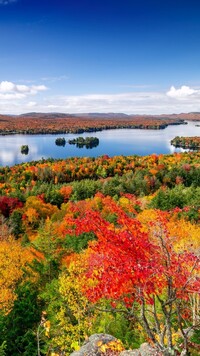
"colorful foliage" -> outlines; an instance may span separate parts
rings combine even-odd
[[[200,189],[200,153],[190,153],[167,155],[153,155],[144,157],[130,156],[109,157],[105,155],[97,158],[74,158],[63,160],[43,160],[10,167],[0,167],[0,260],[1,314],[3,323],[0,318],[0,345],[6,339],[8,352],[14,355],[18,352],[32,352],[38,334],[38,343],[41,355],[50,353],[67,355],[78,347],[91,332],[110,332],[122,340],[126,347],[136,346],[145,339],[154,343],[159,350],[167,352],[172,348],[175,353],[180,344],[179,340],[182,336],[184,350],[188,348],[189,331],[197,328],[198,335],[200,288],[199,253],[200,249],[199,206]],[[37,316],[31,324],[28,312],[21,313],[26,320],[26,327],[20,331],[17,315],[26,304],[31,314],[38,307]],[[5,325],[11,325],[12,314],[15,319],[12,324],[16,326],[16,334],[5,329]],[[28,306],[29,300],[23,301],[23,295],[27,297],[30,285],[33,307]],[[16,338],[17,350],[8,343]]]
[[[106,115],[100,118],[95,116],[87,115],[83,116],[63,114],[34,114],[32,115],[24,115],[16,117],[16,116],[1,116],[0,127],[0,132],[5,134],[22,132],[27,134],[46,133],[62,133],[71,132],[78,133],[96,131],[100,131],[104,129],[125,128],[156,129],[162,129],[171,124],[176,124],[184,122],[177,118],[171,118],[163,117],[161,121],[159,117],[148,116],[124,116],[118,117]]]
[[[193,137],[180,137],[178,136],[171,140],[171,144],[175,146],[176,147],[181,147],[186,148],[199,150],[200,148],[200,138],[199,136]]]
[[[162,213],[161,211],[153,212],[155,219],[148,219],[148,226],[143,226],[137,219],[129,217],[120,208],[116,207],[117,220],[115,225],[103,219],[99,213],[91,210],[86,211],[84,215],[74,219],[71,223],[77,233],[93,231],[99,240],[90,245],[88,258],[87,283],[84,287],[86,294],[91,302],[95,303],[104,298],[124,303],[125,308],[131,311],[136,301],[142,314],[141,321],[148,335],[161,351],[168,350],[174,348],[172,335],[175,330],[179,329],[186,341],[188,336],[183,332],[182,321],[187,316],[188,321],[192,322],[192,311],[187,304],[191,296],[200,293],[200,269],[198,251],[200,246],[198,238],[199,234],[199,228],[191,230],[184,229],[178,232],[175,225],[168,223],[168,213]],[[190,238],[191,233],[199,248],[185,250],[185,246],[182,242]],[[148,309],[147,305],[154,307],[154,328],[149,321]],[[176,309],[177,319],[172,327],[173,314]],[[162,329],[161,324],[165,325]]]

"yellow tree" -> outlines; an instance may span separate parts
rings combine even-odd
[[[15,289],[18,282],[22,280],[24,273],[24,268],[32,261],[33,257],[32,253],[27,249],[21,246],[19,241],[13,240],[15,239],[11,237],[7,239],[0,242],[0,291],[1,289],[0,298],[0,309],[6,312],[10,310],[16,298]]]
[[[76,350],[91,333],[93,321],[93,314],[91,310],[91,306],[86,298],[82,293],[82,286],[85,280],[82,273],[85,268],[83,266],[83,261],[85,257],[80,255],[74,256],[75,260],[71,262],[69,266],[59,277],[58,284],[54,285],[54,290],[52,293],[53,297],[49,295],[51,286],[46,293],[46,298],[50,298],[47,311],[47,320],[44,326],[46,330],[46,334],[50,339],[50,350],[55,353],[60,352],[65,355],[70,355],[72,351]]]

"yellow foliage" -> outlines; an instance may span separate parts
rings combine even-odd
[[[71,348],[76,351],[80,349],[80,346],[77,341],[73,341],[71,345]]]
[[[147,209],[138,214],[137,218],[142,224],[147,225],[148,225],[149,222],[154,221],[157,219],[158,215],[157,211],[153,209]]]
[[[7,241],[1,241],[0,246],[0,291],[1,289],[0,298],[0,308],[7,312],[11,309],[14,302],[16,298],[15,292],[15,288],[18,281],[22,278],[24,273],[22,269],[26,266],[26,264],[31,262],[33,258],[31,252],[27,249],[21,246],[19,241],[17,241],[10,237]]]
[[[43,325],[45,329],[45,334],[48,338],[49,336],[50,328],[51,324],[49,320],[46,320],[44,324]]]
[[[27,209],[26,212],[27,219],[30,224],[36,223],[38,221],[39,215],[36,210],[35,208],[31,208],[31,207]]]
[[[25,206],[25,213],[27,216],[27,210],[30,209],[30,208],[35,210],[40,218],[46,219],[46,218],[51,216],[55,213],[58,212],[58,208],[55,206],[48,203],[43,202],[42,200],[34,196],[31,196],[27,198]]]
[[[90,313],[88,301],[81,291],[84,280],[82,273],[83,269],[81,259],[79,261],[79,256],[77,256],[76,263],[72,262],[69,267],[67,271],[62,273],[59,279],[59,289],[60,299],[62,303],[56,316],[56,325],[54,325],[52,338],[53,342],[53,345],[63,351],[65,355],[70,355],[72,351],[77,350],[83,342],[91,333],[92,324],[93,318],[91,313]]]
[[[170,240],[173,245],[173,249],[177,252],[181,252],[185,251],[192,252],[196,254],[200,253],[200,226],[192,223],[188,221],[183,219],[179,220],[168,214],[166,221],[167,232],[170,237]],[[159,222],[159,212],[158,210],[148,209],[150,210],[145,210],[139,214],[138,214],[137,218],[142,224],[146,232],[150,232],[153,236],[159,228],[159,223],[157,225],[155,224],[156,220]],[[153,226],[151,226],[150,222],[154,222]]]
[[[103,353],[105,353],[110,350],[110,351],[121,352],[125,349],[124,348],[122,342],[119,340],[113,340],[106,344],[104,344],[100,347],[100,351]],[[99,344],[98,346],[100,346]]]
[[[123,208],[127,208],[128,206],[129,204],[130,206],[130,200],[128,198],[124,197],[120,197],[119,200],[119,205]]]
[[[167,225],[170,236],[173,238],[173,242],[174,248],[177,252],[180,252],[185,250],[189,252],[193,252],[197,255],[200,251],[200,226],[192,224],[192,223],[183,219],[174,221],[171,219],[168,223]]]

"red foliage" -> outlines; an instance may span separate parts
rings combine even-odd
[[[12,213],[14,209],[21,208],[23,205],[22,201],[21,203],[17,198],[14,198],[6,196],[1,196],[0,199],[0,211],[2,215],[7,218],[8,217],[9,217],[11,213]]]
[[[160,212],[156,220],[149,224],[152,226],[151,233],[144,230],[144,226],[136,219],[128,216],[121,208],[113,204],[111,208],[117,215],[117,221],[116,226],[102,218],[98,211],[88,210],[77,218],[70,218],[67,223],[73,228],[68,230],[68,233],[74,232],[74,225],[76,234],[93,231],[99,240],[95,243],[91,243],[88,261],[88,266],[87,277],[95,282],[91,285],[89,282],[85,287],[85,292],[90,300],[94,302],[102,298],[109,298],[122,301],[129,307],[135,301],[142,303],[144,299],[151,304],[155,295],[161,295],[170,288],[174,298],[187,300],[190,293],[200,291],[200,279],[198,278],[199,264],[198,258],[195,254],[184,251],[180,253],[174,249],[174,239],[170,235],[167,228],[167,221],[168,215],[164,212]]]

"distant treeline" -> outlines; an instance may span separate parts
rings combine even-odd
[[[93,132],[111,129],[119,129],[123,128],[138,129],[164,129],[169,125],[177,125],[186,123],[183,119],[166,117],[142,116],[131,116],[122,114],[117,116],[107,115],[93,116],[89,115],[79,116],[67,115],[37,114],[28,115],[24,115],[12,117],[13,116],[6,116],[0,115],[0,134],[4,135],[13,134],[59,134],[74,133]]]

